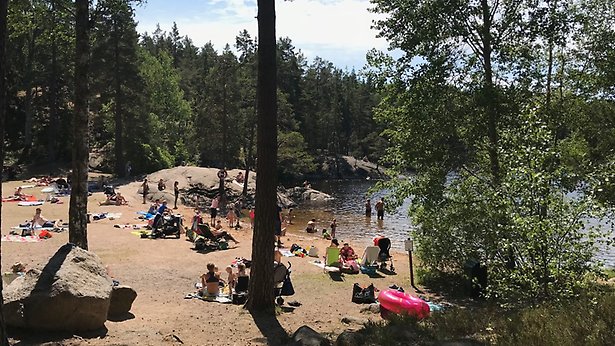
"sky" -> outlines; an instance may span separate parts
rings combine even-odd
[[[364,65],[366,52],[373,48],[386,51],[387,43],[383,38],[376,38],[377,31],[371,28],[373,20],[378,17],[367,9],[374,6],[367,0],[301,0],[285,1],[277,0],[276,5],[276,32],[278,37],[289,37],[295,47],[299,50],[311,61],[317,56],[332,62],[336,66],[343,69],[361,69]],[[136,7],[137,30],[141,33],[145,32],[152,33],[158,23],[163,31],[170,32],[173,22],[176,22],[181,36],[189,36],[196,46],[200,47],[211,40],[216,50],[221,51],[227,43],[234,49],[235,38],[241,30],[246,29],[252,37],[257,36],[257,9],[256,0],[147,0],[146,4]]]

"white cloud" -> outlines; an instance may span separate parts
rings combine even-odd
[[[337,65],[360,68],[364,62],[365,53],[371,48],[386,49],[387,45],[386,41],[375,37],[377,32],[370,28],[376,15],[367,11],[371,5],[368,0],[296,0],[292,1],[276,1],[277,37],[290,37],[295,47],[299,48],[310,59],[319,56],[333,62]],[[160,23],[162,29],[168,31],[175,20],[182,35],[188,35],[199,47],[211,40],[217,50],[221,50],[227,43],[233,46],[237,34],[244,29],[248,30],[253,37],[257,35],[257,16],[256,0],[209,0],[200,2],[201,9],[193,9],[196,13],[188,14],[178,10],[177,16],[172,13],[161,13],[145,17],[136,12],[140,31],[152,32],[155,28],[156,23]],[[150,0],[146,6],[153,8],[156,4],[154,0]]]

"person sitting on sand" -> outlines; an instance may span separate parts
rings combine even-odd
[[[165,190],[166,188],[166,184],[162,178],[161,178],[158,183],[158,190],[161,191]]]
[[[20,186],[15,190],[14,195],[16,199],[24,200],[23,199],[27,196],[23,193],[22,189],[23,190],[21,186]]]
[[[323,229],[322,232],[323,239],[329,240],[333,238],[332,237],[328,230],[327,229]]]
[[[314,218],[309,221],[308,222],[305,230],[309,233],[314,233],[317,231],[316,228],[316,218],[315,220]]]
[[[214,296],[219,294],[219,287],[220,279],[219,274],[216,273],[215,268],[215,264],[209,262],[206,267],[207,267],[208,272],[200,276],[201,280],[202,287],[200,291],[201,295],[205,294]]]
[[[147,213],[153,215],[154,215],[157,213],[158,209],[160,206],[160,199],[156,199],[151,205]]]
[[[219,220],[218,220],[214,228],[215,229],[211,229],[212,234],[217,238],[215,239],[220,239],[222,238],[228,241],[230,240],[237,244],[240,242],[236,240],[231,234],[227,232],[222,229],[221,221]]]
[[[347,270],[352,273],[356,273],[360,270],[357,263],[356,260],[358,257],[352,248],[346,241],[340,251],[340,256],[342,268]]]
[[[235,178],[236,181],[241,184],[244,183],[244,177],[243,172],[239,172]]]
[[[42,209],[40,208],[36,208],[35,213],[30,223],[32,228],[43,227],[48,228],[46,227],[50,227],[59,228],[61,220],[51,221],[42,216]]]
[[[336,238],[332,238],[334,239],[331,239],[331,243],[330,243],[329,247],[338,248],[339,246],[339,242]]]

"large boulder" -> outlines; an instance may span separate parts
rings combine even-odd
[[[114,319],[121,318],[128,315],[133,303],[137,296],[137,292],[131,287],[122,285],[123,286],[114,286],[112,290],[111,296],[111,300],[108,313],[108,319]]]
[[[65,331],[69,332],[95,330],[104,326],[109,308],[112,288],[112,282],[98,256],[71,244],[66,244],[57,251],[42,270],[33,269],[7,286],[4,292],[4,312],[7,325],[17,327],[34,330]]]

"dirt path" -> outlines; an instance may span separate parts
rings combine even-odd
[[[144,207],[136,196],[137,182],[119,188],[129,201],[129,206],[98,206],[98,202],[104,200],[103,193],[95,193],[89,200],[89,212],[122,212],[120,220],[103,220],[91,222],[88,229],[89,249],[99,255],[115,279],[134,288],[139,293],[132,309],[135,318],[119,322],[106,322],[107,331],[101,337],[85,339],[74,337],[60,341],[59,345],[161,345],[177,343],[175,336],[186,345],[248,345],[279,344],[284,333],[292,334],[298,327],[307,324],[316,330],[334,337],[346,329],[357,329],[361,326],[342,324],[341,318],[347,316],[380,320],[379,315],[359,313],[362,306],[351,302],[352,285],[356,282],[362,285],[373,283],[379,290],[394,284],[409,287],[408,262],[407,254],[395,254],[397,274],[371,278],[366,275],[344,275],[342,281],[334,281],[318,267],[310,263],[312,258],[284,258],[292,263],[292,277],[296,294],[286,301],[299,301],[302,305],[291,312],[283,312],[276,317],[252,316],[240,306],[205,302],[195,299],[183,299],[186,294],[194,291],[194,284],[209,262],[213,262],[222,270],[237,257],[251,258],[251,231],[248,223],[243,222],[243,231],[233,231],[241,242],[236,248],[204,254],[195,252],[184,238],[159,240],[140,239],[129,230],[114,228],[113,223],[141,223],[136,213]],[[69,239],[67,232],[55,234],[53,238],[39,243],[2,242],[2,268],[5,272],[14,262],[21,261],[30,268],[43,265],[54,252]],[[2,234],[8,234],[10,227],[31,218],[35,207],[20,207],[15,203],[3,203]],[[289,227],[291,232],[283,239],[286,246],[295,243],[305,246],[316,245],[322,255],[329,242],[300,233],[298,225]],[[41,207],[46,218],[68,220],[68,198],[64,197],[63,204],[46,204]],[[21,182],[3,183],[4,196],[10,194]],[[42,199],[41,187],[24,190]],[[179,211],[187,218],[192,217],[189,209],[180,207]],[[352,244],[360,254],[366,244]],[[40,339],[31,340],[26,337],[25,344],[38,344]]]

